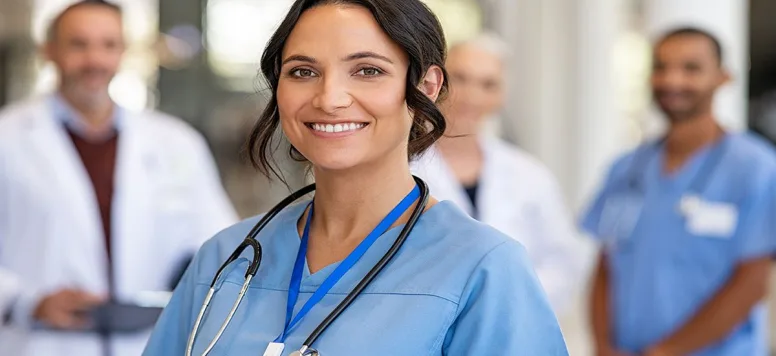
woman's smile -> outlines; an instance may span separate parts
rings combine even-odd
[[[354,135],[359,133],[365,129],[369,124],[364,122],[343,121],[341,122],[333,122],[307,123],[305,124],[316,137],[327,138],[340,138]]]

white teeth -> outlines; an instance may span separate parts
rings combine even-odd
[[[310,126],[316,131],[331,133],[336,133],[350,131],[354,131],[362,128],[367,125],[364,123],[352,123],[330,124],[321,124],[315,123]]]

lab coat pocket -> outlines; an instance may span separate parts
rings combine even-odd
[[[153,191],[151,217],[154,222],[154,233],[157,238],[163,241],[168,241],[172,243],[174,247],[180,248],[179,242],[183,240],[196,238],[191,234],[197,231],[196,227],[198,223],[195,207],[189,197],[188,189],[184,186],[170,184],[169,182],[157,182]]]

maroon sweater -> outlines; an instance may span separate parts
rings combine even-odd
[[[68,129],[68,134],[77,150],[92,183],[99,208],[107,252],[108,260],[110,266],[111,254],[111,210],[114,186],[114,174],[117,150],[118,134],[114,134],[107,139],[95,142],[87,140],[72,131]]]

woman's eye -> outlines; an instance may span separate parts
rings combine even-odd
[[[382,73],[379,69],[370,67],[369,67],[361,69],[357,73],[358,75],[365,76],[376,76],[381,74]]]
[[[291,72],[291,75],[295,77],[305,78],[307,77],[311,77],[315,75],[313,71],[309,69],[299,68],[301,69],[296,69]]]

